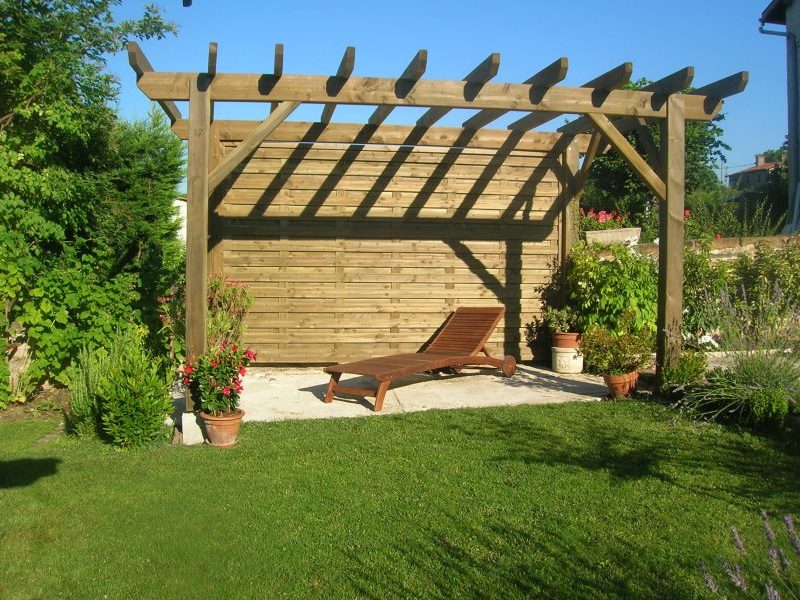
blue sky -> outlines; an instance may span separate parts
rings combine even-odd
[[[556,2],[539,0],[462,0],[342,1],[194,0],[192,7],[183,8],[181,0],[157,0],[167,18],[181,27],[177,37],[141,43],[144,51],[157,71],[205,71],[210,41],[219,43],[218,72],[272,73],[274,43],[285,44],[284,73],[329,75],[335,73],[347,45],[356,46],[355,76],[397,77],[420,48],[428,49],[427,79],[461,79],[493,51],[502,54],[496,82],[520,82],[561,56],[569,58],[570,70],[563,84],[578,86],[627,60],[633,62],[633,78],[658,79],[690,64],[695,67],[694,86],[701,86],[742,70],[750,71],[750,82],[744,93],[730,98],[725,103],[724,140],[730,147],[727,170],[732,172],[753,164],[755,153],[782,145],[787,129],[785,39],[758,33],[759,17],[768,0],[673,0],[669,2],[627,0],[580,0]],[[120,111],[127,119],[146,116],[150,101],[136,88],[134,75],[123,53],[110,58],[109,68],[121,81]],[[264,118],[263,106],[239,104],[216,108],[217,118]],[[372,110],[364,107],[338,108],[333,121],[363,121]],[[118,18],[138,17],[149,0],[125,0],[117,12]],[[394,111],[387,122],[412,124],[422,110],[410,108]],[[316,120],[322,107],[302,106],[291,119]],[[457,126],[475,111],[454,111],[438,124]],[[520,114],[511,114],[492,125],[503,127]],[[564,122],[560,118],[543,127],[546,131]]]

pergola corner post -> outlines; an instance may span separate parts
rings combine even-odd
[[[656,374],[660,384],[663,368],[675,365],[679,359],[681,348],[682,299],[683,289],[684,216],[685,184],[685,116],[683,95],[672,94],[667,101],[667,119],[661,123],[662,152],[664,161],[663,172],[665,176],[666,198],[660,205],[659,244],[659,269]]]
[[[186,244],[186,357],[197,357],[206,351],[206,322],[207,300],[208,250],[209,159],[211,106],[209,88],[209,75],[200,73],[192,82],[190,89],[188,151]],[[187,392],[185,410],[190,413],[193,409],[192,396]]]

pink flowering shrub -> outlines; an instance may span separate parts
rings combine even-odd
[[[238,406],[242,389],[242,378],[251,362],[256,359],[256,354],[250,349],[243,349],[234,344],[230,345],[222,343],[197,358],[189,360],[183,367],[183,383],[190,387],[196,405],[206,413],[218,416],[235,411]]]

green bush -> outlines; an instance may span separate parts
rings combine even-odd
[[[173,408],[169,388],[169,381],[160,368],[160,364],[144,347],[143,332],[133,329],[117,333],[113,339],[107,362],[97,384],[97,388],[103,431],[115,445],[123,447],[138,447],[166,439],[168,432],[165,421],[171,414]]]
[[[691,386],[700,383],[704,378],[709,363],[705,352],[691,349],[687,349],[682,352],[677,364],[664,368],[661,373],[660,392],[668,397],[676,397],[682,395],[685,390]]]
[[[580,351],[584,355],[588,371],[604,375],[622,375],[638,370],[648,363],[650,359],[654,341],[652,332],[647,327],[634,328],[633,323],[633,313],[628,312],[623,315],[618,331],[613,331],[596,324],[590,326],[582,336],[580,343]]]
[[[637,330],[644,328],[652,332],[656,330],[657,266],[653,260],[626,246],[578,243],[571,252],[567,266],[566,289],[566,304],[575,310],[578,316],[578,328],[586,332],[590,326],[597,325],[615,331],[621,326],[623,314],[629,311],[633,314],[632,327]]]
[[[166,440],[168,433],[165,421],[172,413],[172,401],[169,391],[169,382],[160,364],[145,348],[144,340],[145,332],[141,327],[117,331],[111,338],[108,350],[103,349],[91,350],[83,347],[78,359],[68,373],[68,381],[71,394],[70,409],[67,414],[70,431],[80,436],[99,436],[121,447],[136,447]]]
[[[707,377],[709,383],[689,388],[680,404],[696,417],[729,420],[751,426],[773,428],[781,426],[790,412],[796,411],[800,389],[800,357],[795,353],[777,353],[761,351],[738,355],[731,366],[712,370]]]
[[[105,364],[107,355],[104,351],[96,352],[84,346],[81,350],[76,361],[66,374],[68,385],[71,392],[69,409],[66,416],[68,430],[72,433],[81,437],[99,437],[102,432],[101,409],[98,393],[98,383],[100,378],[105,371]]]
[[[734,264],[731,282],[732,287],[743,290],[749,303],[758,304],[765,300],[764,296],[770,296],[777,285],[785,301],[800,307],[800,235],[794,235],[780,248],[773,248],[765,244],[758,245],[753,256],[742,254]],[[773,301],[771,297],[766,301]]]
[[[697,249],[685,248],[684,257],[683,308],[682,332],[685,338],[695,341],[704,334],[714,331],[718,324],[715,317],[713,305],[717,302],[726,286],[728,275],[728,270],[724,265],[711,263],[710,244],[705,243]]]
[[[252,304],[254,298],[248,287],[237,281],[230,281],[216,275],[208,280],[208,308],[207,339],[209,348],[224,344],[228,345],[239,344],[246,328],[244,320],[248,310]]]

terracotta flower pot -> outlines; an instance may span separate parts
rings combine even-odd
[[[234,413],[227,414],[220,416],[214,416],[209,414],[199,413],[204,423],[206,442],[210,445],[218,447],[229,447],[237,444],[242,419],[245,413],[241,409],[237,409]]]
[[[552,333],[552,346],[558,348],[578,348],[581,336],[579,333],[559,332],[557,333]]]
[[[634,371],[623,375],[604,375],[603,377],[612,397],[630,397],[635,390],[639,375],[638,371]]]

